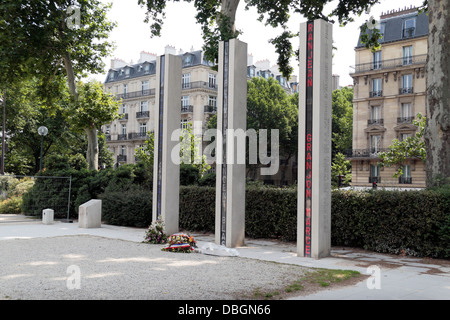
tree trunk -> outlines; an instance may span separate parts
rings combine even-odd
[[[222,3],[221,9],[221,13],[225,16],[229,17],[232,28],[233,33],[237,32],[236,31],[235,21],[236,19],[236,14],[237,10],[240,0],[223,0]]]
[[[450,182],[450,90],[450,3],[446,0],[429,0],[428,4],[429,20],[428,56],[427,69],[427,123],[424,137],[426,145],[427,157],[426,163],[427,185],[428,187]]]
[[[69,91],[72,96],[73,96],[75,100],[78,100],[78,94],[75,81],[75,77],[73,67],[69,52],[65,52],[63,58],[68,80]]]
[[[99,154],[98,143],[97,131],[95,127],[87,128],[85,130],[88,140],[88,145],[87,150],[86,159],[88,163],[89,170],[98,170],[98,158]]]

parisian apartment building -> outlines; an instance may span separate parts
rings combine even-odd
[[[155,125],[154,121],[156,109],[155,100],[156,76],[156,65],[157,55],[142,50],[138,63],[128,63],[119,59],[111,59],[111,65],[104,83],[104,89],[122,101],[118,111],[120,118],[101,128],[106,136],[108,148],[113,152],[116,166],[136,162],[136,149],[144,145],[149,132],[154,132]],[[177,51],[174,46],[166,46],[165,53],[182,56],[182,78],[180,82],[182,93],[180,97],[180,127],[185,129],[192,126],[194,122],[202,124],[202,129],[206,131],[209,118],[217,113],[217,99],[218,91],[217,72],[212,69],[212,64],[204,59],[202,50],[192,50],[188,52]],[[267,79],[271,77],[277,80],[285,91],[290,94],[299,90],[295,77],[288,81],[282,77],[277,66],[271,66],[269,60],[253,62],[253,56],[249,53],[247,64],[247,73],[248,79],[259,76]],[[283,166],[287,166],[279,176],[270,177],[266,182],[272,184],[288,184],[296,177],[295,161],[286,164],[281,160]],[[214,164],[211,169],[214,171]]]
[[[409,157],[402,166],[403,174],[400,178],[392,178],[396,167],[383,167],[379,165],[379,153],[387,150],[395,138],[401,141],[415,134],[418,128],[412,123],[419,112],[426,117],[426,70],[428,30],[428,16],[424,14],[419,14],[416,8],[410,7],[383,13],[380,18],[380,30],[383,36],[381,43],[381,49],[375,52],[366,48],[360,41],[355,49],[355,66],[351,74],[354,81],[353,122],[353,149],[347,152],[347,157],[352,163],[352,187],[370,187],[374,181],[381,187],[421,188],[425,186],[425,167],[421,159]]]

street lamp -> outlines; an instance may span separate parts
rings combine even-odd
[[[42,171],[42,167],[43,149],[43,139],[48,133],[48,129],[46,128],[48,127],[42,126],[38,128],[38,133],[41,137],[41,144],[40,161],[40,171]]]

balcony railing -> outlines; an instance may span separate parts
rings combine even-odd
[[[141,97],[150,96],[155,95],[156,89],[147,89],[143,90],[132,92],[125,93],[121,94],[117,94],[115,97],[118,99],[123,99],[123,100]]]
[[[381,93],[384,93],[380,90],[381,91],[374,91],[370,92],[370,96],[371,98],[376,97],[382,97],[383,94]]]
[[[125,155],[118,155],[117,158],[117,162],[126,162],[127,160],[127,156]]]
[[[181,113],[191,113],[193,112],[193,108],[195,108],[191,105],[187,105],[189,106],[181,106]]]
[[[136,118],[139,119],[145,118],[149,118],[150,114],[149,115],[149,111],[139,111],[141,112],[136,112]]]
[[[121,121],[125,121],[128,120],[128,114],[126,113],[121,114],[119,115],[119,119],[117,120]]]
[[[427,59],[427,55],[425,54],[423,55],[419,55],[408,57],[393,59],[379,61],[360,64],[355,66],[355,73],[361,73],[370,71],[374,70],[378,70],[393,69],[411,65],[425,64]]]
[[[399,89],[399,93],[400,95],[407,94],[412,94],[414,92],[413,87],[409,87],[407,88],[401,88]]]
[[[216,91],[218,90],[217,84],[208,82],[201,81],[198,81],[194,82],[182,83],[182,88],[183,90],[196,89],[208,89]]]
[[[403,38],[410,38],[415,36],[415,29],[413,26],[412,28],[408,28],[403,30]]]
[[[397,119],[397,124],[412,124],[414,119],[416,118],[414,117],[400,117],[398,118]]]
[[[127,140],[127,134],[119,134],[117,138],[118,141],[122,141]]]
[[[369,127],[371,125],[379,125],[383,126],[384,124],[384,119],[369,119],[368,122]]]
[[[207,113],[217,113],[217,106],[213,106],[207,105],[204,107],[204,112]]]
[[[148,138],[148,136],[147,132],[139,132],[137,133],[129,133],[128,135],[128,139],[131,140],[144,140]]]
[[[412,178],[410,177],[399,177],[399,184],[412,184]]]
[[[379,153],[389,151],[389,149],[385,149],[377,148],[379,149],[374,148],[371,148],[367,149],[357,149],[347,150],[344,155],[348,158],[377,158],[379,157]]]

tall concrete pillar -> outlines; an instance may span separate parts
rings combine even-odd
[[[331,150],[332,78],[332,25],[323,20],[317,20],[301,24],[300,31],[299,115],[298,205],[297,252],[299,256],[318,259],[329,256],[331,248]]]
[[[181,105],[180,101],[181,93],[182,63],[181,57],[167,54],[157,58],[156,88],[155,101],[156,106],[155,119],[154,155],[153,196],[152,221],[162,219],[165,225],[165,231],[168,235],[179,232],[179,186],[180,176],[179,159],[172,159],[172,151],[180,141],[172,141],[172,135],[174,131],[180,128],[181,112]]]
[[[244,245],[245,235],[245,163],[238,163],[237,154],[245,154],[246,150],[238,150],[239,144],[234,142],[234,133],[239,129],[246,131],[247,80],[247,44],[235,39],[219,43],[219,72],[218,77],[219,89],[218,94],[217,127],[218,131],[216,149],[216,210],[215,239],[217,244],[232,248]]]

